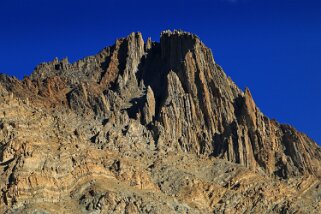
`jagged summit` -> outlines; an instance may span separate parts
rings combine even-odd
[[[176,29],[172,31],[170,30],[165,30],[161,32],[160,37],[160,38],[165,37],[172,37],[170,36],[183,37],[193,39],[198,39],[199,41],[199,37],[195,34],[182,30],[176,30]]]
[[[317,195],[320,194],[321,150],[311,139],[287,125],[283,125],[266,117],[255,104],[249,89],[240,90],[215,61],[211,51],[196,35],[181,31],[163,31],[159,42],[153,42],[149,37],[145,43],[141,33],[132,33],[125,38],[117,39],[114,45],[104,48],[97,54],[72,63],[65,59],[40,64],[30,76],[20,81],[16,78],[0,75],[0,169],[1,175],[0,210],[22,212],[42,209],[49,212],[57,207],[63,212],[78,210],[83,213],[98,211],[109,214],[113,210],[130,213],[214,213],[229,210],[233,212],[302,212],[317,212],[321,205]]]

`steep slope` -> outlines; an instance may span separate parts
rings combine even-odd
[[[215,62],[211,52],[194,34],[178,31],[166,31],[161,34],[160,42],[144,41],[140,33],[133,33],[95,55],[71,64],[66,59],[40,64],[30,76],[20,81],[5,75],[0,76],[0,143],[1,198],[0,210],[7,212],[26,212],[36,211],[78,213],[100,212],[105,213],[170,213],[261,212],[274,213],[285,212],[317,212],[320,208],[321,149],[311,139],[287,125],[282,125],[264,116],[257,107],[249,90],[241,91]]]

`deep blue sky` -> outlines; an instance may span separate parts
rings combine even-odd
[[[51,60],[56,56],[60,58],[68,56],[71,61],[96,53],[104,47],[113,44],[116,38],[123,37],[133,31],[141,31],[146,39],[149,36],[158,41],[161,30],[170,29],[181,29],[195,33],[212,49],[216,62],[222,66],[227,74],[243,89],[248,86],[259,107],[266,115],[283,123],[294,125],[297,129],[306,133],[320,144],[321,140],[321,6],[321,0],[170,0],[154,1],[141,0],[123,1],[117,0],[57,0],[53,1],[45,0],[2,0],[0,6],[0,73],[6,73],[21,78],[25,75],[29,75],[38,63]]]

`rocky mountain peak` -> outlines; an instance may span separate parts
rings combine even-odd
[[[85,213],[95,210],[107,212],[113,209],[134,213],[182,212],[202,213],[217,212],[228,209],[234,212],[250,208],[255,211],[266,210],[279,213],[283,210],[302,211],[302,202],[311,213],[321,205],[310,206],[311,201],[320,193],[321,151],[315,142],[290,126],[281,124],[265,116],[256,105],[249,89],[240,90],[214,60],[211,50],[194,34],[176,30],[162,32],[159,43],[148,39],[144,41],[141,33],[132,33],[125,38],[117,39],[114,45],[105,48],[95,55],[70,63],[65,59],[40,64],[30,76],[22,80],[4,75],[0,76],[1,107],[0,120],[0,154],[1,186],[1,210],[19,211],[40,206],[39,202],[44,204],[45,210],[53,209],[53,203],[79,208]],[[245,195],[256,198],[260,207],[252,205]],[[268,194],[270,190],[280,193],[276,199]],[[244,202],[239,208],[234,204],[240,200]],[[160,196],[166,205],[157,202]],[[300,196],[304,202],[298,201],[295,196]],[[30,190],[37,190],[31,198]],[[261,200],[259,194],[264,194],[265,200]],[[284,193],[288,190],[292,195]]]

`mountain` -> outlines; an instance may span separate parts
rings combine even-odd
[[[180,31],[163,31],[160,37],[160,42],[144,41],[140,33],[134,33],[116,41],[114,45],[105,48],[97,54],[70,64],[67,59],[55,59],[51,62],[38,65],[30,76],[21,80],[2,74],[0,80],[0,176],[0,213],[260,213],[318,213],[321,209],[321,149],[313,140],[289,126],[268,118],[257,107],[249,89],[241,91],[214,60],[211,50],[195,35]]]

